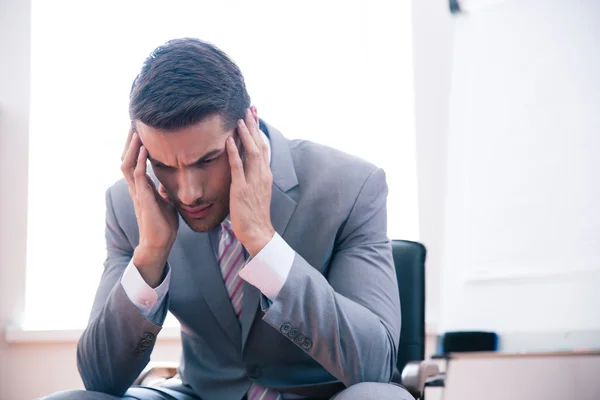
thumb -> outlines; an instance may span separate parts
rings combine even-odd
[[[232,137],[229,137],[226,142],[226,146],[230,167],[232,181],[232,185],[237,184],[241,184],[245,182],[245,176],[243,163],[241,159],[239,151]]]
[[[169,200],[169,197],[164,186],[161,184],[160,183],[158,189],[158,193],[163,199],[168,200]]]

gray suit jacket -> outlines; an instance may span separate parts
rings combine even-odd
[[[183,221],[169,259],[172,275],[167,299],[168,309],[180,320],[183,351],[180,366],[181,379],[203,399],[241,399],[254,379],[264,386],[305,396],[328,398],[345,387],[360,382],[389,382],[394,374],[400,331],[400,309],[398,289],[389,240],[386,233],[386,206],[387,188],[383,171],[364,161],[330,148],[301,140],[287,140],[274,127],[262,124],[271,142],[273,182],[271,217],[275,229],[296,253],[288,279],[270,308],[258,289],[244,282],[243,312],[240,325],[230,302],[208,233],[194,233]],[[122,179],[107,191],[106,231],[107,257],[87,328],[78,342],[77,357],[79,369],[86,389],[119,395],[125,392],[148,362],[160,326],[146,319],[130,301],[119,282],[139,240],[136,218],[126,182]],[[163,322],[167,307],[158,318]]]

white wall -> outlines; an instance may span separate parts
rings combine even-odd
[[[0,0],[0,169],[0,327],[4,327],[7,321],[23,310],[25,279],[25,240],[27,193],[29,81],[29,44],[30,34],[29,13],[30,9],[29,1],[9,0]],[[3,339],[3,329],[0,329],[0,399],[10,399],[7,379],[16,378],[11,371],[16,360],[14,354]]]
[[[444,202],[446,186],[447,138],[449,111],[450,86],[452,74],[452,56],[454,29],[454,20],[449,12],[447,0],[414,0],[413,5],[413,40],[415,107],[415,122],[417,146],[417,159],[419,202],[419,224],[421,241],[427,248],[426,282],[427,316],[428,325],[434,330],[440,319],[442,254],[444,239]]]
[[[50,342],[11,344],[6,342],[4,327],[10,322],[19,322],[24,309],[27,200],[28,152],[28,140],[30,37],[30,2],[26,0],[0,0],[0,194],[0,400],[29,400],[58,390],[82,387],[75,364],[75,342],[57,343]],[[178,340],[159,340],[154,358],[174,361],[178,360],[180,344]]]
[[[376,163],[386,171],[389,189],[388,204],[388,234],[391,238],[419,240],[414,119],[414,104],[410,0],[387,2],[371,2],[367,0],[328,0],[325,7],[318,1],[292,3],[264,0],[257,4],[234,1],[214,2],[187,0],[177,7],[157,7],[140,0],[92,2],[65,0],[58,2],[32,1],[31,73],[32,89],[29,157],[29,215],[26,312],[25,326],[67,328],[84,325],[102,269],[100,263],[82,269],[79,260],[86,257],[101,260],[105,254],[103,239],[105,188],[121,176],[117,161],[122,150],[123,130],[115,127],[127,126],[128,88],[148,51],[172,37],[198,36],[224,47],[245,73],[249,92],[263,117],[291,138],[298,137],[337,147]],[[55,292],[48,283],[55,271],[47,268],[48,259],[61,260],[61,271],[80,283],[66,291]],[[86,126],[86,134],[94,140],[94,154],[77,151],[82,126]],[[68,157],[57,157],[54,132],[61,132],[61,151],[73,150]],[[90,126],[88,109],[103,109],[103,117]],[[57,320],[47,310],[71,307],[73,311]],[[118,64],[107,62],[90,63],[100,54],[119,60]],[[130,24],[131,14],[146,22],[143,29]],[[76,198],[86,193],[87,202],[65,202],[64,198]],[[197,13],[216,16],[198,25]],[[70,257],[64,257],[64,237],[69,237]],[[60,196],[44,196],[56,186],[61,186]],[[68,177],[52,176],[58,170],[70,172]],[[351,118],[344,118],[350,109],[361,109]],[[310,118],[298,118],[299,109],[310,114]],[[64,215],[83,215],[87,218],[69,218],[66,222]],[[251,31],[241,40],[236,32]],[[184,19],[180,12],[182,7],[189,11]],[[222,18],[231,20],[234,32]],[[72,165],[85,165],[90,167],[72,169]],[[73,39],[73,32],[82,32],[77,39]],[[270,23],[255,23],[260,18]],[[106,33],[107,20],[112,29]],[[78,185],[64,182],[65,177]],[[367,141],[361,132],[369,132]],[[53,227],[52,236],[45,227]],[[72,296],[80,300],[73,305]],[[86,234],[71,235],[73,231]]]
[[[600,290],[600,146],[600,3],[596,0],[562,1],[508,0],[472,12],[457,19],[454,52],[451,122],[448,139],[448,156],[442,315],[442,329],[494,329],[510,338],[528,332],[537,332],[538,348],[572,347],[580,344],[600,346]],[[518,341],[510,341],[513,349],[523,347]]]

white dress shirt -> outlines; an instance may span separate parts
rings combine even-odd
[[[272,303],[284,285],[292,266],[295,254],[293,250],[277,232],[262,250],[239,271],[239,276],[246,281],[260,290]],[[122,287],[130,300],[147,319],[156,322],[155,317],[164,305],[164,300],[168,291],[171,273],[170,266],[166,266],[166,275],[158,287],[152,288],[147,284],[131,260],[124,272],[121,281]],[[270,161],[271,158],[271,148],[269,140],[265,134],[261,131],[262,136],[268,147]]]

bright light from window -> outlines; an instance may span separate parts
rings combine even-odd
[[[413,107],[411,16],[409,0],[375,2],[366,0],[285,2],[277,1],[121,1],[85,2],[69,0],[47,2],[34,0],[32,6],[32,80],[26,312],[24,327],[31,329],[81,328],[86,324],[105,256],[104,229],[104,191],[120,177],[120,157],[129,122],[127,109],[129,89],[145,58],[155,47],[172,38],[190,36],[213,42],[233,58],[245,74],[249,93],[262,118],[278,128],[289,138],[301,138],[323,143],[360,156],[385,169],[390,190],[388,202],[389,237],[418,240],[416,165]]]

